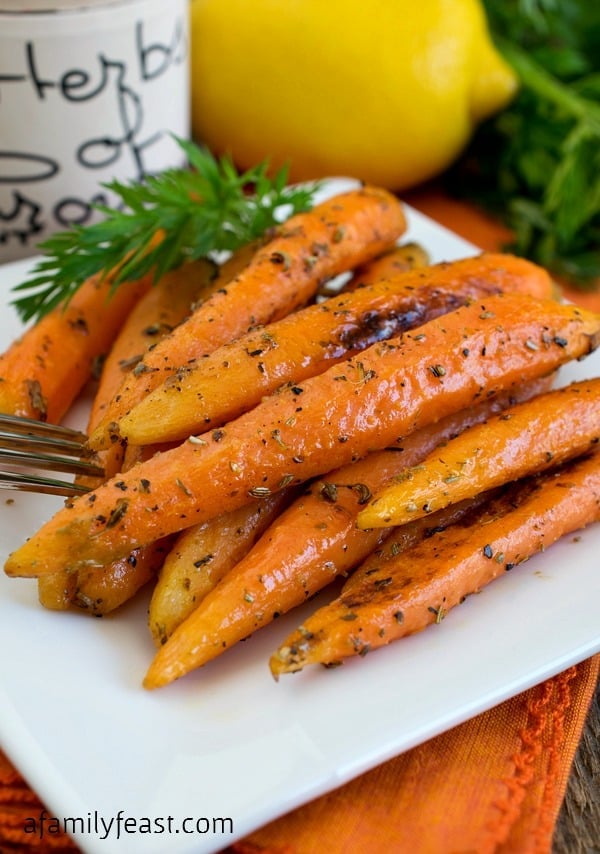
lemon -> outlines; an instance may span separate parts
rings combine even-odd
[[[191,10],[192,129],[195,139],[208,145],[215,153],[230,153],[240,168],[247,168],[268,157],[274,168],[288,163],[292,180],[312,179],[331,175],[348,175],[398,191],[438,174],[455,159],[467,143],[477,123],[504,107],[516,92],[516,77],[492,45],[483,10],[478,0],[218,0],[193,0]]]

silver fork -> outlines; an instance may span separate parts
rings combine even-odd
[[[94,454],[86,445],[87,438],[85,434],[73,429],[12,415],[0,414],[0,465],[4,466],[0,473],[0,489],[6,489],[69,496],[89,491],[86,486],[70,481],[45,476],[39,472],[59,472],[74,475],[103,476],[103,469],[94,459]]]

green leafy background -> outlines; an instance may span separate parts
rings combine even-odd
[[[497,214],[511,227],[515,236],[511,249],[540,263],[581,287],[597,287],[600,274],[600,2],[596,0],[483,0],[497,46],[520,77],[521,90],[511,106],[480,127],[463,159],[446,176],[451,193],[475,200]]]

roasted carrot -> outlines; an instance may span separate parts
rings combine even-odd
[[[382,279],[392,278],[400,273],[430,266],[430,257],[425,248],[414,242],[399,245],[383,253],[376,258],[356,268],[346,289],[351,290],[366,284],[371,284]]]
[[[322,559],[319,580],[301,574],[292,579],[292,575],[284,564],[285,579],[271,569],[269,562],[265,564],[266,573],[258,572],[256,564],[252,565],[252,572],[248,574],[249,564],[237,565],[173,633],[159,649],[144,679],[144,687],[151,689],[161,687],[204,665],[276,618],[305,602],[313,588],[311,582],[315,581],[315,590],[320,590],[342,573]],[[460,520],[483,502],[483,495],[437,512],[434,519],[419,519],[386,533],[383,539],[379,536],[380,545],[376,550],[377,554],[385,554],[388,541],[394,540],[389,549],[394,557],[432,535],[432,533]],[[271,559],[278,563],[275,549]]]
[[[286,382],[297,384],[375,343],[398,335],[473,299],[483,298],[502,290],[537,295],[541,292],[551,293],[551,281],[546,271],[526,260],[513,256],[489,254],[397,274],[395,279],[384,279],[315,304],[220,347],[195,364],[178,370],[121,419],[116,432],[124,439],[134,444],[181,440],[198,431],[218,427],[247,411]]]
[[[125,377],[141,360],[146,350],[170,332],[190,314],[193,304],[212,292],[217,274],[215,265],[204,260],[185,264],[173,271],[166,274],[138,300],[123,325],[104,361],[88,420],[88,433],[92,432],[101,421]],[[105,479],[117,473],[122,467],[125,448],[123,443],[116,442],[98,455],[105,472]],[[85,481],[91,488],[102,481],[90,478]]]
[[[489,253],[478,256],[465,258],[463,262],[470,262],[473,266],[471,270],[471,281],[473,288],[478,282],[476,266],[479,260],[483,260],[479,278],[485,280],[492,264],[497,263],[493,275],[494,281],[499,281],[505,273],[501,290],[523,292],[544,299],[557,297],[556,286],[547,272],[539,266],[521,267],[517,257],[508,253]],[[343,288],[344,292],[379,282],[384,279],[395,279],[398,275],[412,270],[421,272],[425,278],[431,266],[441,273],[447,266],[452,268],[456,262],[440,262],[434,265],[429,265],[426,251],[418,245],[410,243],[394,247],[376,258],[356,268],[350,280]],[[485,288],[485,281],[479,281],[483,293]],[[522,276],[527,276],[527,283],[522,283]],[[442,272],[441,279],[446,278]]]
[[[509,395],[505,394],[444,419],[407,436],[399,449],[375,452],[316,481],[272,523],[248,554],[231,570],[178,628],[153,665],[148,687],[164,684],[205,663],[279,616],[300,605],[340,575],[345,575],[376,549],[385,549],[388,541],[393,541],[395,552],[401,540],[405,549],[436,522],[420,519],[399,529],[359,530],[354,523],[364,499],[380,484],[387,482],[394,474],[415,463],[466,427],[509,405]],[[548,382],[545,378],[519,390],[519,394],[526,397]],[[465,509],[452,506],[446,513],[458,517]]]
[[[127,555],[103,566],[83,567],[76,570],[63,570],[63,574],[72,576],[74,580],[70,605],[86,611],[96,616],[100,616],[111,612],[122,606],[150,581],[156,580],[158,573],[173,544],[174,537],[166,537],[133,550]],[[134,465],[151,457],[157,450],[153,447],[127,447],[123,458],[122,471],[127,471]],[[42,583],[44,578],[38,578],[38,584]]]
[[[127,555],[133,549],[245,504],[250,500],[306,480],[366,455],[369,451],[401,445],[403,437],[417,429],[492,396],[549,373],[568,360],[586,355],[597,345],[600,334],[600,316],[574,306],[512,294],[503,294],[460,308],[392,341],[382,342],[298,386],[288,386],[224,428],[207,432],[154,457],[65,506],[7,560],[5,570],[8,575],[39,575],[66,566],[101,565]]]
[[[600,519],[600,455],[596,453],[566,464],[560,469],[512,485],[507,493],[470,517],[468,526],[464,521],[440,531],[408,550],[377,565],[374,561],[357,570],[345,584],[339,597],[304,621],[303,625],[286,639],[271,659],[270,667],[276,678],[282,673],[296,671],[312,663],[335,664],[350,656],[363,656],[368,652],[433,624],[439,624],[451,609],[495,579],[540,551],[547,549],[562,536]]]
[[[151,287],[151,276],[119,288],[111,295],[111,280],[109,275],[103,279],[92,277],[78,290],[66,307],[58,307],[28,329],[0,357],[0,411],[55,423],[60,422],[109,349],[125,319],[142,294]]]
[[[132,369],[145,350],[183,320],[190,311],[192,303],[209,289],[215,276],[214,265],[204,260],[187,264],[164,276],[140,297],[121,327],[104,362],[88,419],[88,431],[94,429],[117,390],[126,371]],[[84,575],[66,570],[38,579],[38,597],[41,604],[50,610],[65,610],[74,605],[79,605],[96,613],[106,613],[122,603],[120,595],[135,592],[155,574],[161,552],[152,549],[152,554],[146,557],[138,553],[96,572],[87,571]],[[122,444],[117,443],[97,455],[105,471],[105,478],[82,477],[78,480],[92,488],[119,471],[122,467],[125,448]],[[108,578],[114,579],[112,587]]]
[[[144,358],[119,392],[117,404],[90,438],[93,447],[106,447],[114,433],[114,423],[136,403],[181,367],[188,366],[217,347],[245,333],[253,327],[279,319],[309,301],[316,293],[321,282],[366,261],[393,245],[406,226],[402,205],[392,194],[376,188],[366,187],[359,190],[339,195],[317,206],[310,212],[295,215],[280,227],[273,238],[257,252],[244,270],[207,300],[177,329]]]
[[[78,609],[96,616],[102,616],[115,610],[131,599],[145,584],[155,578],[169,549],[170,542],[166,539],[140,549],[134,549],[127,557],[114,561],[105,567],[82,569],[72,572],[65,570],[42,576],[37,579],[39,601],[47,610],[62,610]]]
[[[180,623],[184,621],[229,570],[241,561],[257,540],[291,499],[290,491],[283,490],[275,494],[255,501],[250,504],[187,529],[179,535],[165,559],[158,577],[149,606],[149,627],[156,644],[162,645]]]
[[[401,524],[515,479],[538,472],[581,454],[600,442],[600,377],[554,390],[519,404],[481,424],[475,425],[420,462],[418,466],[406,469],[369,502],[358,515],[357,526],[367,529]]]
[[[80,568],[74,575],[76,579],[71,601],[71,605],[94,616],[102,616],[116,610],[135,596],[142,587],[156,577],[172,544],[171,538],[166,538],[139,549],[134,549],[128,556],[112,562],[105,567]]]
[[[47,574],[37,579],[38,600],[43,607],[49,610],[64,611],[70,608],[74,599],[77,581],[77,573],[64,570],[60,570],[55,572]]]
[[[341,286],[335,280],[330,284],[326,283],[319,292],[325,296],[330,296],[342,292],[350,292],[365,284],[372,284],[383,279],[395,278],[399,273],[429,266],[430,258],[425,248],[419,244],[412,242],[408,242],[394,246],[366,263],[358,266]]]

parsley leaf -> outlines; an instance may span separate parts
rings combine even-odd
[[[580,287],[589,287],[600,275],[600,5],[583,0],[483,0],[497,46],[520,79],[520,91],[511,106],[481,126],[465,155],[447,178],[453,192],[470,197],[500,216],[514,232],[514,243],[508,248],[541,264]]]
[[[17,295],[13,302],[22,320],[39,319],[54,308],[69,301],[80,286],[92,275],[110,276],[112,289],[152,272],[154,280],[188,260],[211,257],[216,253],[233,250],[260,237],[285,216],[307,210],[311,207],[316,186],[287,187],[287,169],[282,169],[271,179],[267,174],[268,163],[264,162],[240,174],[228,157],[216,158],[207,150],[178,138],[178,143],[185,152],[191,168],[168,170],[141,183],[110,182],[104,185],[121,200],[117,207],[97,206],[104,217],[100,222],[59,232],[39,245],[43,256],[32,271],[32,277],[15,288]]]

